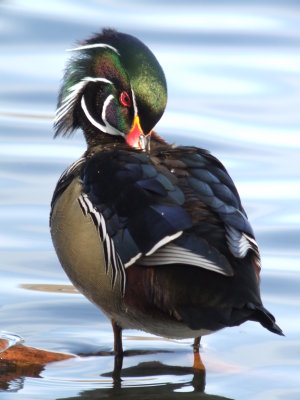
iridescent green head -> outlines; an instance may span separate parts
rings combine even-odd
[[[131,147],[143,148],[143,137],[148,135],[161,117],[165,109],[167,98],[167,90],[165,77],[162,68],[149,48],[135,37],[112,30],[105,30],[100,34],[95,36],[72,50],[74,54],[67,67],[59,97],[55,121],[55,136],[70,134],[75,128],[82,127],[89,145],[93,145],[101,142],[105,135],[110,135],[111,140],[124,138]]]

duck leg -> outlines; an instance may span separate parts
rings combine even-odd
[[[114,354],[119,356],[123,354],[122,337],[122,328],[113,320],[111,321],[114,335]]]
[[[200,336],[198,337],[197,337],[194,339],[193,350],[194,353],[199,353],[200,344],[201,338],[201,336]]]
[[[111,320],[113,330],[114,334],[114,356],[115,354],[114,362],[113,379],[115,388],[120,388],[121,386],[121,373],[123,361],[123,356],[122,335],[122,328],[113,320]]]
[[[200,345],[201,337],[196,337],[198,338],[195,338],[193,346],[194,358],[193,370],[198,370],[205,371],[205,367],[201,359],[199,351]]]

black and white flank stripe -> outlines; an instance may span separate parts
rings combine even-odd
[[[111,271],[112,277],[112,287],[114,287],[116,283],[117,277],[119,277],[122,296],[125,294],[126,279],[125,268],[120,257],[115,248],[113,240],[109,236],[107,232],[105,219],[101,213],[94,207],[87,194],[83,193],[78,199],[79,203],[84,215],[88,215],[89,214],[92,218],[94,223],[97,228],[100,238],[103,244],[104,253],[105,257],[106,269],[106,275]]]

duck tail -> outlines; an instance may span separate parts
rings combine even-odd
[[[261,305],[262,306],[255,306],[252,304],[248,304],[248,308],[253,309],[253,313],[252,316],[248,319],[259,322],[261,325],[270,331],[281,336],[285,336],[280,327],[276,324],[274,316],[266,309]]]

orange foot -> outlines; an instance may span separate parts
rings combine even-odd
[[[193,369],[205,371],[205,367],[203,363],[199,352],[194,352],[194,358]]]

